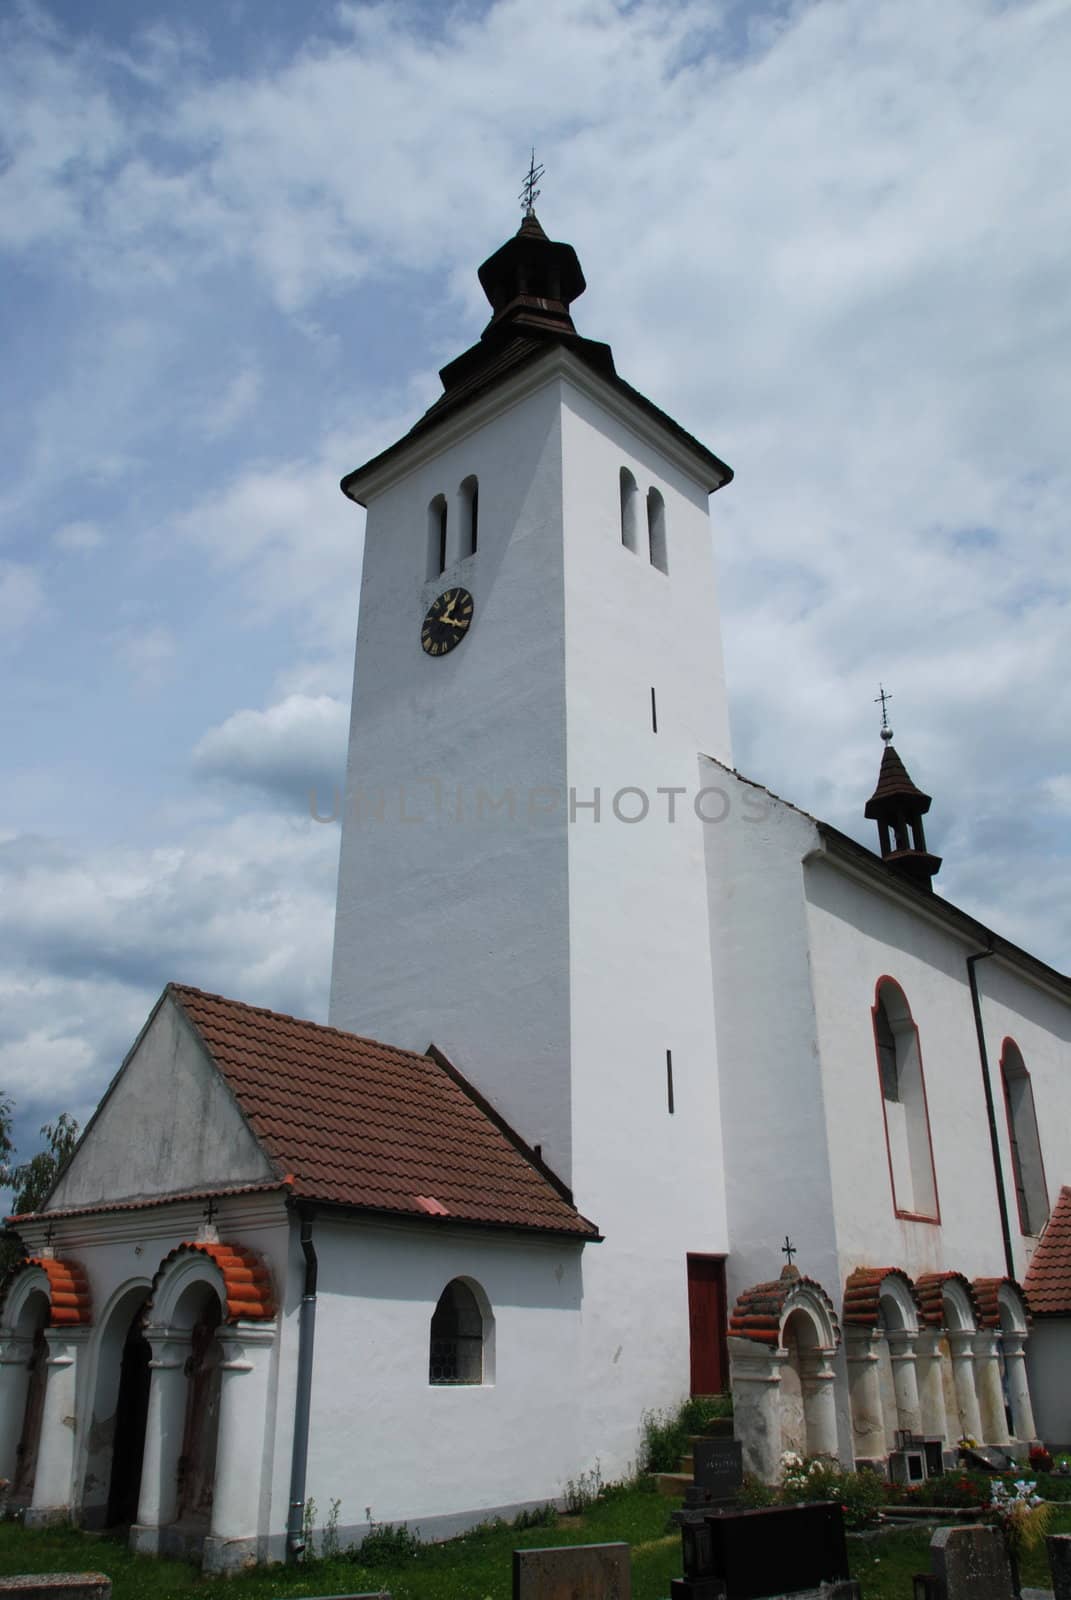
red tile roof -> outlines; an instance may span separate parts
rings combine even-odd
[[[1063,1186],[1044,1231],[1032,1256],[1024,1282],[1024,1288],[1035,1316],[1071,1316],[1071,1187]]]
[[[870,1268],[861,1267],[854,1270],[849,1276],[846,1283],[843,1310],[843,1321],[845,1325],[869,1327],[877,1327],[880,1304],[880,1288],[887,1277],[894,1276],[906,1285],[913,1299],[917,1300],[912,1280],[902,1269],[895,1267]]]
[[[420,1218],[431,1224],[469,1222],[596,1238],[599,1230],[576,1211],[560,1184],[475,1091],[443,1061],[177,984],[168,989],[198,1032],[260,1143],[298,1198]]]
[[[168,1268],[178,1257],[197,1252],[211,1259],[222,1274],[225,1294],[225,1320],[230,1323],[239,1320],[271,1320],[275,1314],[275,1300],[269,1272],[259,1256],[243,1246],[204,1241],[190,1242],[177,1246],[162,1261],[154,1277],[151,1292],[155,1296],[157,1285]]]
[[[48,1280],[50,1311],[49,1324],[54,1327],[88,1326],[92,1321],[90,1292],[87,1277],[81,1265],[68,1259],[45,1256],[30,1257],[15,1266],[0,1293],[0,1306],[16,1280],[22,1273],[32,1268],[42,1268]]]

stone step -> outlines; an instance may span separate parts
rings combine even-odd
[[[688,1488],[692,1486],[693,1480],[691,1473],[659,1473],[654,1475],[658,1492],[667,1497],[679,1498],[683,1496]]]

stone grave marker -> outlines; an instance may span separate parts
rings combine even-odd
[[[98,1573],[65,1573],[61,1574],[6,1575],[0,1577],[0,1597],[4,1600],[110,1600],[112,1589],[111,1577]]]
[[[976,1525],[938,1528],[931,1542],[931,1562],[942,1600],[1015,1600],[1015,1588],[1004,1536],[999,1529]]]
[[[626,1542],[517,1550],[513,1551],[513,1600],[631,1600],[630,1547]]]
[[[700,1507],[736,1504],[743,1484],[742,1443],[736,1439],[724,1438],[713,1438],[696,1441],[693,1451],[693,1484],[685,1491],[685,1508],[690,1511]]]
[[[1047,1535],[1046,1544],[1053,1585],[1054,1600],[1071,1600],[1071,1534]]]

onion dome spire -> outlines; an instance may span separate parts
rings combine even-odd
[[[877,821],[882,859],[895,873],[925,890],[932,891],[932,879],[940,868],[941,859],[927,851],[922,818],[931,807],[932,799],[914,784],[892,744],[893,732],[887,721],[886,702],[891,697],[882,690],[878,698],[882,701],[882,737],[884,748],[876,787],[865,807],[865,817]]]

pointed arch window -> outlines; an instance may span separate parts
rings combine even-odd
[[[447,545],[448,511],[446,497],[440,493],[429,502],[427,525],[427,578],[433,579],[441,575],[447,566]]]
[[[872,1015],[894,1209],[899,1216],[939,1223],[940,1217],[928,1111],[918,1031],[905,996],[896,981],[888,978],[878,981]]]
[[[491,1319],[489,1307],[483,1307],[475,1285],[458,1278],[448,1283],[438,1301],[431,1320],[429,1364],[429,1382],[434,1385],[479,1384],[485,1382],[485,1351]]]
[[[635,478],[627,468],[621,467],[619,477],[621,537],[623,545],[634,553],[639,553],[639,492]]]
[[[665,506],[663,497],[659,491],[652,487],[647,493],[647,513],[649,552],[651,564],[668,576],[668,561],[666,539]]]
[[[1012,1039],[1008,1038],[1003,1042],[1000,1067],[1020,1225],[1023,1234],[1034,1235],[1040,1233],[1049,1215],[1047,1191],[1031,1081],[1020,1050]]]
[[[471,556],[476,555],[478,544],[479,494],[478,478],[472,474],[462,482],[459,493],[460,499],[460,522],[463,545],[462,556]]]

